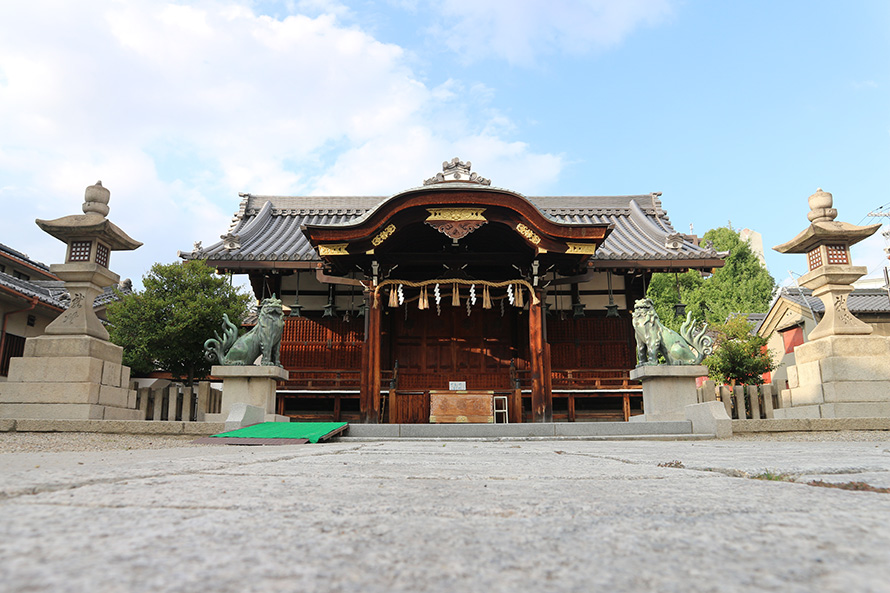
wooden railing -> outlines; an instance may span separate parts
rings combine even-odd
[[[359,390],[361,382],[361,369],[299,369],[297,370],[289,370],[289,380],[278,387],[279,390],[335,391],[344,390]],[[393,377],[393,370],[384,370],[381,374],[381,384],[384,389],[388,388]]]
[[[553,389],[602,390],[624,390],[631,389],[638,390],[641,386],[640,382],[631,380],[629,376],[630,369],[553,369],[551,373],[551,385]],[[531,384],[531,373],[527,370],[515,371],[515,377],[519,382],[519,386],[523,389],[529,389]]]

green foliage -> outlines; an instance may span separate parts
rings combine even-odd
[[[678,303],[678,283],[679,287],[679,298],[687,305],[686,311],[692,313],[693,318],[713,324],[722,323],[735,313],[761,313],[767,311],[776,285],[775,281],[766,269],[762,266],[747,241],[742,241],[737,232],[729,228],[722,227],[708,231],[703,237],[703,241],[712,241],[717,251],[731,251],[723,267],[716,269],[712,275],[704,278],[699,271],[691,270],[682,274],[653,274],[647,294],[652,301],[663,324],[677,330],[684,320],[674,314],[674,305]]]
[[[107,311],[111,340],[124,348],[124,364],[129,365],[135,374],[143,374],[156,370],[168,371],[175,377],[186,379],[188,383],[209,374],[211,363],[204,358],[203,343],[220,329],[224,312],[232,321],[243,318],[252,297],[236,289],[204,262],[193,260],[169,265],[155,264],[143,279],[144,290],[109,305]]]
[[[763,384],[762,374],[773,371],[777,366],[766,347],[766,339],[750,332],[753,326],[743,316],[732,316],[724,323],[711,328],[716,337],[713,353],[702,362],[709,369],[709,376],[719,384]]]

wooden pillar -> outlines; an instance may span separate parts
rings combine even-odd
[[[548,386],[550,382],[546,375],[549,368],[549,363],[544,338],[544,334],[541,295],[538,291],[539,302],[536,304],[529,302],[529,352],[531,372],[531,402],[533,422],[552,422],[552,394]]]
[[[513,390],[510,403],[508,407],[509,409],[510,423],[514,423],[514,424],[523,422],[521,389],[518,388]]]
[[[360,415],[362,423],[371,424],[376,424],[379,420],[381,379],[380,362],[382,303],[378,302],[375,307],[373,302],[365,316],[365,336],[362,351],[362,361],[360,391]],[[373,301],[373,292],[369,298]]]

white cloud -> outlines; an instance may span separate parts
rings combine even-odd
[[[451,49],[472,60],[489,57],[499,57],[513,63],[533,63],[538,55],[558,50],[570,53],[584,53],[592,49],[614,46],[639,27],[654,25],[668,17],[672,13],[671,0],[553,0],[545,2],[538,0],[442,0],[430,3],[431,8],[441,12],[440,24],[432,30]]]
[[[457,155],[474,161],[479,172],[501,185],[528,192],[544,187],[560,173],[562,157],[536,153],[527,145],[505,137],[514,132],[511,122],[491,107],[492,91],[452,81],[432,90],[413,73],[402,47],[381,42],[359,28],[340,24],[340,3],[311,1],[317,17],[295,14],[278,19],[254,13],[248,0],[204,0],[164,3],[153,0],[84,0],[77,2],[21,2],[0,4],[0,198],[5,213],[0,222],[0,241],[49,263],[60,260],[62,246],[36,229],[33,218],[54,218],[79,211],[83,188],[99,179],[112,191],[110,219],[146,246],[132,254],[115,254],[112,267],[122,275],[139,279],[153,261],[172,261],[198,239],[209,245],[225,229],[238,204],[237,192],[292,194],[311,193],[395,193],[435,173],[442,161]]]

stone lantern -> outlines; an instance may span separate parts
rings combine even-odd
[[[824,316],[808,337],[809,341],[795,348],[795,365],[788,368],[788,388],[782,391],[782,408],[774,411],[777,418],[890,417],[890,338],[872,335],[873,328],[855,317],[847,308],[847,297],[853,289],[852,283],[868,272],[866,267],[852,265],[850,247],[875,233],[881,225],[858,226],[834,220],[837,215],[831,194],[819,189],[809,199],[811,225],[789,242],[773,247],[778,252],[806,254],[810,270],[799,279],[800,285],[811,290],[824,303]]]
[[[81,215],[72,215],[49,221],[37,220],[37,225],[46,232],[67,244],[65,263],[51,265],[50,270],[64,281],[71,299],[69,308],[46,328],[46,333],[53,335],[87,335],[108,341],[109,335],[94,313],[93,300],[108,286],[116,284],[120,277],[109,269],[110,251],[135,249],[143,244],[134,240],[106,218],[109,211],[110,192],[98,181],[95,185],[87,187]]]
[[[37,220],[38,227],[67,244],[65,263],[51,265],[51,271],[63,280],[70,296],[70,306],[46,328],[44,335],[26,339],[23,357],[11,359],[8,379],[0,392],[0,417],[21,419],[64,420],[137,420],[145,418],[136,407],[136,391],[129,389],[130,369],[122,364],[122,348],[108,341],[108,333],[94,313],[93,301],[106,287],[117,283],[120,277],[108,268],[111,251],[137,249],[140,245],[107,219],[110,192],[98,182],[87,188],[82,213],[48,221]]]
[[[837,211],[833,206],[833,195],[819,188],[809,199],[810,211],[807,218],[812,224],[790,241],[773,248],[781,253],[805,253],[807,257],[810,271],[798,279],[801,286],[812,289],[813,295],[821,299],[825,307],[825,315],[809,336],[810,341],[834,335],[867,335],[872,333],[873,328],[855,317],[847,308],[847,297],[852,290],[852,283],[867,273],[867,267],[853,266],[850,254],[850,247],[872,235],[880,228],[880,224],[862,227],[836,221]]]

